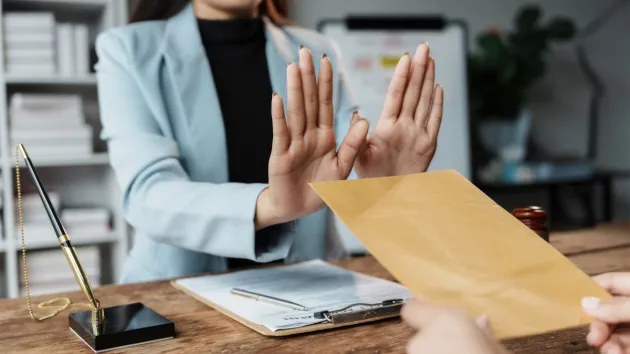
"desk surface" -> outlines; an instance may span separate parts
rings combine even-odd
[[[94,291],[104,307],[140,301],[176,323],[178,335],[176,339],[133,347],[110,353],[179,353],[183,352],[258,353],[301,353],[305,352],[356,353],[404,353],[406,344],[413,332],[403,323],[397,319],[330,331],[284,338],[267,338],[258,334],[177,290],[166,282],[103,286]],[[0,300],[0,351],[13,353],[17,352],[82,353],[92,353],[87,347],[68,330],[68,310],[42,323],[35,322],[29,317],[25,299]],[[589,274],[630,270],[630,223],[618,225],[602,226],[594,230],[558,233],[551,236],[552,244]],[[551,335],[511,340],[505,344],[515,353],[593,353],[584,342],[585,329],[575,329]],[[391,276],[371,256],[337,262],[341,266],[359,272],[392,280]],[[80,292],[68,293],[72,301],[85,302]],[[51,298],[51,296],[34,297],[35,303]]]

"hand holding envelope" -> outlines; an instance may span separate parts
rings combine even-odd
[[[409,342],[407,348],[409,354],[429,353],[434,354],[466,353],[471,354],[508,354],[508,352],[496,339],[488,326],[486,318],[482,316],[475,321],[460,310],[451,307],[438,306],[414,300],[405,305],[401,314],[407,324],[411,325],[417,332]]]
[[[310,184],[324,201],[384,267],[418,298],[462,309],[472,316],[487,314],[494,332],[499,339],[532,335],[588,324],[593,320],[582,311],[580,302],[583,297],[611,298],[607,292],[549,244],[493,201],[455,171],[438,171],[402,176],[315,183]]]

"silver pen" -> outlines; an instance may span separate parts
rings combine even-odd
[[[237,288],[233,288],[231,291],[232,294],[241,296],[267,303],[279,306],[296,310],[304,311],[308,311],[307,308],[299,304],[289,301],[270,296],[265,295]]]

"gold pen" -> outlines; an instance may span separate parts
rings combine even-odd
[[[20,150],[44,206],[47,214],[54,229],[59,243],[74,274],[75,278],[94,310],[100,309],[100,302],[95,298],[88,279],[81,265],[77,255],[69,237],[66,232],[42,184],[30,158],[24,146],[20,143],[18,146]]]

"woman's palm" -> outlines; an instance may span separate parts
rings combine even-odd
[[[361,151],[355,165],[356,171],[361,178],[400,175],[423,172],[427,170],[434,156],[437,146],[437,139],[441,124],[443,107],[443,89],[439,86],[434,88],[435,74],[435,62],[429,55],[429,46],[423,43],[418,48],[412,59],[408,54],[402,57],[397,66],[389,87],[382,114],[372,134]]]
[[[330,60],[325,56],[321,58],[319,80],[316,79],[311,53],[304,47],[300,51],[300,65],[291,62],[287,68],[288,104],[287,109],[288,119],[285,119],[284,105],[281,97],[275,94],[272,99],[273,136],[273,148],[269,163],[269,194],[276,213],[280,215],[291,215],[296,218],[312,213],[322,207],[323,203],[310,186],[310,182],[319,181],[342,180],[348,178],[360,147],[364,143],[369,126],[366,121],[360,120],[353,124],[337,152],[335,135],[333,126],[334,112],[332,104],[332,66]]]

